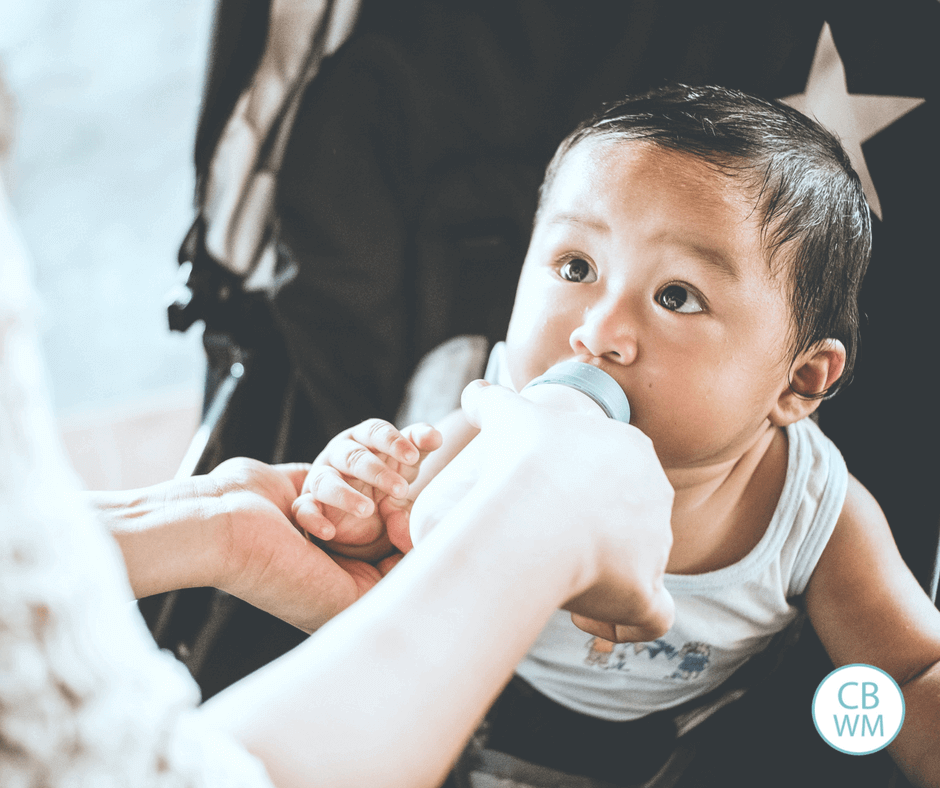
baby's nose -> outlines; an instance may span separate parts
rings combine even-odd
[[[624,309],[616,309],[594,308],[585,313],[584,319],[579,326],[575,328],[570,337],[570,345],[577,355],[590,355],[624,365],[633,363],[636,359],[638,351],[636,332]]]

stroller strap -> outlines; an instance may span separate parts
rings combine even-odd
[[[271,242],[273,207],[276,179],[304,88],[317,73],[324,58],[335,52],[351,33],[359,10],[359,0],[272,0],[265,49],[253,78],[240,97],[222,133],[210,164],[202,213],[206,228],[204,245],[214,259],[242,279],[245,290],[267,290],[273,282],[274,252]]]

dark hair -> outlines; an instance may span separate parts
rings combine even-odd
[[[771,265],[781,251],[789,268],[791,313],[793,317],[792,359],[828,337],[840,340],[846,348],[846,367],[838,383],[817,396],[830,396],[850,380],[857,350],[859,323],[857,296],[871,253],[871,219],[861,183],[838,139],[810,118],[780,102],[755,97],[739,91],[714,86],[696,87],[674,84],[605,106],[599,113],[581,124],[562,142],[548,166],[538,199],[541,207],[564,158],[573,147],[586,139],[639,140],[699,157],[730,177],[743,177],[756,196],[755,209],[760,212],[761,229]]]

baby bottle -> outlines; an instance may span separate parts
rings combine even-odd
[[[522,389],[521,395],[532,401],[546,406],[584,414],[610,418],[629,424],[630,408],[626,395],[614,379],[602,370],[589,364],[573,361],[565,361],[553,366],[542,375],[534,379]],[[410,521],[410,533],[413,544],[417,544],[452,507],[458,504],[477,479],[479,463],[473,440],[437,475],[419,495],[412,509]]]
[[[553,366],[542,375],[534,379],[523,388],[521,395],[532,401],[549,406],[587,414],[602,415],[626,423],[630,421],[630,409],[627,397],[617,382],[603,370],[586,363],[574,361],[565,361]]]

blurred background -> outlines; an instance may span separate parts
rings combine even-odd
[[[57,414],[67,448],[80,475],[91,489],[127,489],[171,477],[197,425],[205,364],[198,327],[183,336],[167,329],[165,306],[176,277],[176,250],[192,218],[193,171],[192,150],[214,5],[208,0],[31,0],[27,3],[0,0],[0,75],[13,108],[13,138],[2,165],[2,178],[30,259],[33,280],[43,302],[42,335]]]

